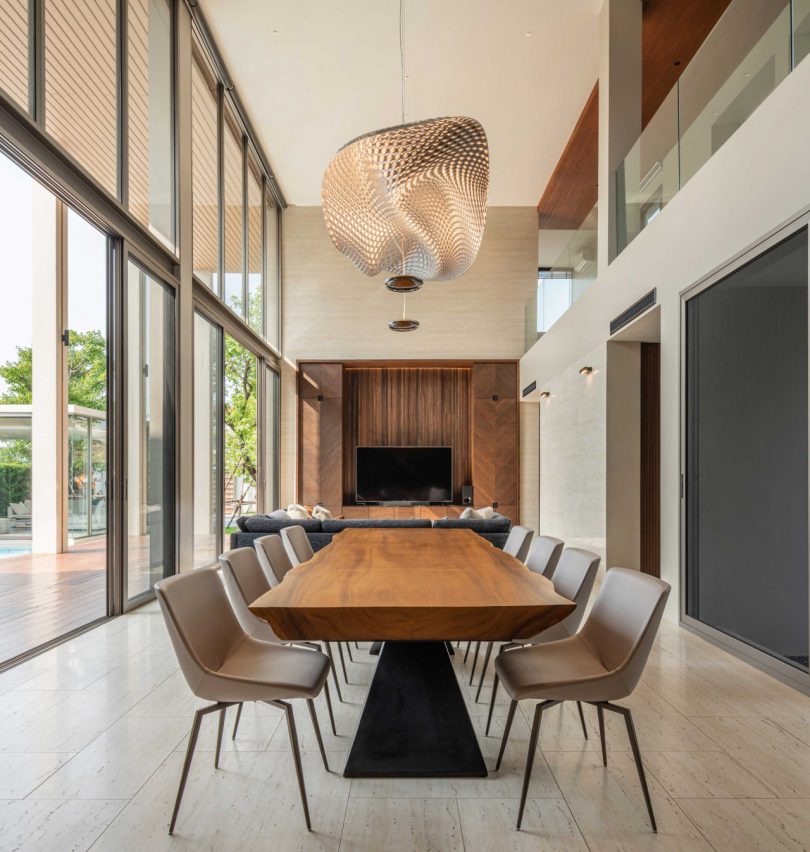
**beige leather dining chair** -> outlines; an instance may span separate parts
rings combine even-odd
[[[511,527],[509,534],[503,548],[504,552],[525,563],[528,555],[534,531],[526,526],[516,525]],[[477,641],[470,675],[470,685],[472,685],[482,642]],[[473,642],[468,642],[463,661],[465,665]]]
[[[564,545],[564,541],[548,536],[539,536],[532,542],[526,562],[527,567],[534,572],[551,579],[559,561]]]
[[[601,559],[599,555],[580,548],[567,548],[563,552],[552,581],[555,592],[575,603],[576,607],[567,617],[538,634],[527,639],[516,639],[501,646],[500,651],[508,650],[526,644],[540,644],[570,637],[576,633],[580,626],[591,595]],[[490,642],[487,648],[481,678],[475,700],[479,700],[494,643]],[[492,716],[497,685],[497,680],[493,685],[493,690],[487,729],[487,734]],[[581,705],[577,704],[585,738],[588,738]]]
[[[281,529],[280,534],[289,560],[294,567],[306,562],[314,556],[314,552],[303,527],[295,524]],[[338,651],[345,682],[349,685],[349,680],[342,643],[338,642]],[[285,566],[272,569],[275,574],[286,574]],[[343,701],[339,686],[337,688],[339,700]],[[328,654],[332,654],[329,644],[327,643]],[[351,649],[349,653],[351,660]]]
[[[516,525],[511,527],[509,534],[503,548],[504,552],[525,563],[527,558],[534,533],[532,529],[520,525]]]
[[[256,550],[250,547],[236,548],[219,556],[219,561],[222,575],[231,604],[242,628],[249,636],[262,641],[298,645],[317,651],[321,650],[319,644],[305,641],[282,640],[276,635],[270,624],[256,616],[250,609],[250,604],[272,588],[260,564]],[[333,733],[337,736],[328,684],[324,684],[324,692]],[[239,704],[233,730],[232,739],[236,738],[243,705]],[[330,652],[330,665],[339,692],[339,686]]]
[[[307,829],[312,830],[294,716],[289,699],[304,699],[307,703],[325,769],[328,765],[315,709],[314,701],[325,684],[329,669],[329,659],[322,653],[254,639],[244,630],[229,603],[225,588],[216,567],[210,566],[161,580],[155,586],[156,595],[181,669],[188,685],[195,696],[213,702],[195,712],[169,832],[173,833],[194,753],[203,716],[219,711],[218,732],[214,764],[218,768],[226,709],[244,701],[263,701],[284,710]]]
[[[592,610],[581,631],[573,636],[546,644],[529,646],[499,654],[495,662],[496,673],[511,700],[495,771],[500,768],[518,701],[525,699],[539,700],[534,713],[517,823],[517,829],[521,827],[543,711],[565,701],[579,701],[593,704],[597,709],[602,749],[603,764],[607,765],[604,722],[604,710],[623,715],[653,832],[657,827],[630,709],[613,703],[631,694],[636,686],[646,664],[670,590],[669,584],[646,574],[621,568],[613,568],[607,572]]]
[[[280,533],[289,558],[294,566],[306,562],[314,556],[314,552],[304,529],[299,525],[293,525],[281,529]]]
[[[253,544],[263,570],[267,576],[271,586],[275,586],[283,580],[286,575],[293,567],[280,536],[276,533],[260,537],[254,540]]]

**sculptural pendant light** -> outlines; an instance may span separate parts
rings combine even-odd
[[[418,329],[420,325],[419,321],[406,318],[405,296],[403,292],[403,311],[402,318],[397,320],[393,320],[388,323],[388,326],[391,331],[402,332],[412,331]]]
[[[404,105],[404,52],[402,46],[402,4],[400,0],[400,33],[402,124],[358,137],[341,148],[327,166],[322,183],[322,206],[327,229],[335,246],[369,277],[387,271],[393,275],[385,281],[387,288],[399,293],[420,289],[424,280],[449,280],[459,277],[472,265],[480,247],[486,220],[489,163],[487,137],[479,122],[469,117],[440,117],[406,124]],[[391,330],[413,330],[398,327],[402,320],[389,323]]]

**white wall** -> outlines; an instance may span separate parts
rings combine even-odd
[[[600,554],[604,561],[606,546],[606,395],[607,371],[606,345],[602,344],[553,378],[542,387],[551,393],[550,397],[540,402],[540,491],[539,533],[563,539],[568,546],[582,547]],[[578,372],[582,366],[590,366],[594,371],[585,377]]]
[[[603,273],[591,288],[521,360],[521,387],[536,379],[539,390],[555,380],[607,340],[609,321],[655,286],[661,308],[661,447],[662,577],[674,585],[668,615],[678,616],[679,518],[679,413],[680,293],[810,205],[810,61],[802,62],[702,169],[686,185],[659,215]],[[559,452],[576,453],[578,448],[574,435],[559,445]]]
[[[401,335],[388,330],[387,322],[402,316],[402,297],[385,290],[384,275],[368,278],[334,248],[326,229],[320,207],[290,207],[284,212],[282,234],[283,303],[282,308],[282,349],[288,365],[282,376],[280,501],[283,506],[292,501],[295,490],[295,405],[293,368],[299,359],[518,359],[524,352],[524,309],[537,287],[537,214],[534,207],[490,207],[479,257],[468,272],[452,282],[426,282],[421,290],[407,297],[407,316],[421,321],[418,331]],[[536,464],[529,469],[530,480],[522,484],[528,493],[536,489]]]

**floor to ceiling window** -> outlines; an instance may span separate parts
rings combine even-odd
[[[28,75],[29,71],[28,52],[29,35],[28,26],[29,0],[0,0],[0,18],[3,22],[0,32],[0,87],[24,110],[28,110]]]
[[[0,299],[7,309],[0,311],[0,663],[107,615],[107,373],[108,353],[107,310],[109,241],[107,236],[61,202],[8,159],[0,155]]]
[[[126,437],[127,479],[125,488],[127,539],[126,547],[127,599],[131,600],[151,592],[156,581],[175,572],[175,406],[175,347],[176,331],[174,290],[131,259],[127,269],[126,300],[127,328],[126,361]]]
[[[114,197],[118,191],[117,167],[118,153],[117,89],[118,85],[116,23],[117,0],[73,0],[69,3],[45,2],[45,127],[48,133],[92,175]]]
[[[235,522],[238,517],[256,513],[258,500],[258,464],[257,419],[258,390],[257,381],[257,357],[232,336],[225,334],[224,346],[224,496],[225,548],[227,548],[229,534],[235,530]]]
[[[131,212],[170,248],[174,247],[173,147],[172,46],[172,10],[170,0],[128,0],[127,38],[128,42],[128,204]]]
[[[690,297],[686,303],[686,615],[766,654],[793,669],[808,670],[808,238],[806,227],[719,281]]]
[[[222,329],[197,312],[194,321],[194,565],[198,567],[215,562],[222,548],[222,508],[223,492],[221,454],[221,420],[223,400],[222,387]]]
[[[224,270],[224,290],[223,297],[226,304],[233,312],[241,316],[244,310],[243,278],[244,262],[244,197],[243,148],[242,137],[232,113],[226,108],[224,118],[223,141],[223,166]]]
[[[261,175],[252,157],[248,160],[247,183],[247,268],[248,290],[247,319],[250,326],[260,335],[265,335],[264,316],[265,311],[263,281],[264,270],[263,265],[263,192]]]

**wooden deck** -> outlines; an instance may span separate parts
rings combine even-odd
[[[107,615],[106,540],[101,537],[72,546],[68,552],[57,554],[27,554],[0,558],[0,665],[5,661]],[[149,582],[140,576],[144,572],[148,573],[148,550],[145,540],[130,545],[131,564],[129,570],[133,587],[140,588]]]

